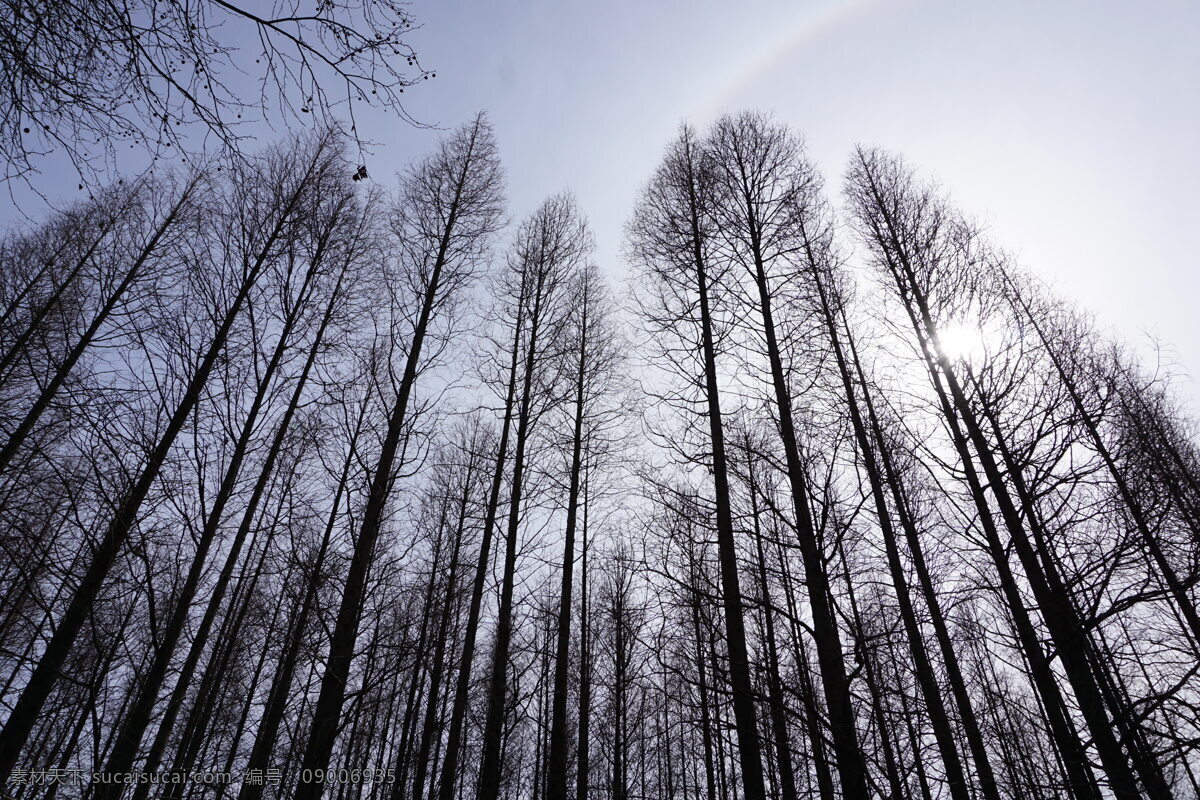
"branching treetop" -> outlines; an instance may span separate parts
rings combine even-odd
[[[400,0],[277,0],[273,4],[212,0],[0,0],[0,156],[5,161],[4,182],[31,176],[46,157],[66,158],[82,177],[88,177],[126,147],[157,154],[197,152],[203,145],[237,153],[246,124],[257,119],[288,124],[313,116],[328,118],[336,111],[354,124],[355,109],[363,105],[382,107],[411,122],[399,99],[405,88],[435,75],[421,66],[406,40],[415,23]]]

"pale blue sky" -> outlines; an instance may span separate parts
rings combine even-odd
[[[1191,377],[1181,389],[1194,400],[1200,399],[1200,326],[1194,311],[1200,290],[1196,235],[1200,232],[1200,4],[1193,2],[958,2],[826,0],[815,2],[688,2],[541,0],[511,3],[418,0],[412,8],[426,24],[415,40],[425,64],[438,70],[437,79],[413,94],[410,110],[422,119],[452,124],[483,107],[491,112],[508,172],[514,217],[526,213],[547,193],[570,186],[593,222],[605,267],[618,274],[621,230],[640,184],[647,178],[682,118],[702,125],[721,111],[749,107],[768,109],[800,130],[835,191],[855,142],[901,151],[921,171],[939,180],[965,209],[988,222],[995,238],[1036,272],[1129,337],[1151,332],[1174,345],[1180,365]],[[407,131],[393,138],[416,149],[428,134]],[[403,145],[376,157],[379,167],[403,157]]]
[[[1180,390],[1200,406],[1200,328],[1194,310],[1200,291],[1196,236],[1200,231],[1200,2],[934,2],[927,0],[775,0],[664,2],[649,0],[509,0],[414,0],[410,9],[424,26],[411,39],[425,65],[439,76],[407,93],[409,111],[421,120],[453,127],[481,108],[490,111],[504,157],[513,219],[521,218],[548,193],[571,187],[593,223],[605,271],[619,276],[621,231],[636,195],[682,118],[703,126],[722,110],[764,108],[801,131],[834,193],[855,142],[901,152],[925,174],[939,180],[963,208],[987,221],[994,237],[1030,268],[1129,338],[1151,332],[1174,346],[1180,368],[1190,375]],[[360,131],[382,144],[367,163],[373,179],[387,181],[403,163],[427,149],[438,134],[371,114],[360,119]]]

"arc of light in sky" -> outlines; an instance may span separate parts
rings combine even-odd
[[[783,60],[798,47],[822,33],[834,28],[879,2],[879,0],[831,0],[814,9],[802,11],[794,24],[783,28],[785,32],[771,45],[755,49],[744,65],[734,71],[732,78],[723,84],[704,109],[704,116],[714,116],[724,110],[729,103],[735,102],[742,90]]]

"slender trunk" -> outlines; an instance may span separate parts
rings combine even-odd
[[[817,694],[811,678],[810,663],[799,623],[800,615],[793,581],[786,554],[781,543],[776,542],[777,555],[781,569],[780,574],[784,598],[787,604],[791,640],[793,644],[793,655],[800,678],[798,691],[804,711],[805,726],[810,740],[812,760],[816,774],[819,797],[823,800],[833,800],[835,796],[831,769],[826,751],[826,743],[822,728],[821,716],[817,704]]]
[[[626,768],[627,721],[626,714],[626,678],[625,674],[626,658],[626,646],[624,624],[618,599],[614,597],[612,610],[615,630],[615,661],[614,678],[615,708],[612,775],[611,784],[612,800],[626,800],[627,793]]]
[[[375,470],[343,590],[341,603],[331,637],[328,656],[301,770],[311,770],[310,775],[327,768],[337,732],[353,655],[368,572],[374,559],[374,554],[407,416],[409,398],[417,379],[422,348],[440,289],[442,271],[445,265],[457,212],[457,195],[449,210],[446,224],[424,296],[395,401],[389,416],[387,431]],[[317,800],[323,790],[320,782],[300,780],[294,800]]]
[[[829,580],[812,519],[805,474],[792,412],[792,399],[784,369],[772,308],[770,290],[758,238],[754,235],[752,243],[760,313],[770,369],[780,435],[784,449],[798,542],[800,546],[813,621],[813,632],[834,745],[834,753],[844,797],[854,800],[867,800],[866,769],[859,743],[840,637],[831,600]],[[753,229],[755,213],[752,204],[748,211]]]
[[[522,394],[518,407],[513,469],[511,478],[504,564],[492,666],[487,717],[485,723],[478,795],[479,800],[497,800],[502,776],[501,744],[507,708],[509,650],[512,631],[512,610],[526,451],[533,421],[532,394],[543,314],[542,305],[545,298],[544,270],[539,269],[530,317],[530,328],[522,379]]]
[[[586,474],[582,491],[583,501],[583,517],[581,529],[580,613],[580,665],[579,688],[579,724],[576,793],[576,800],[587,800],[589,787],[590,757],[591,673],[590,628],[588,583],[588,484]]]
[[[246,729],[248,720],[257,691],[258,685],[267,661],[268,649],[262,647],[255,660],[255,667],[248,682],[245,696],[242,700],[242,707],[237,724],[234,728],[235,734],[232,739],[224,760],[223,771],[227,773],[232,773],[234,764],[237,759],[242,739],[241,733]],[[276,627],[282,604],[277,604],[273,610],[270,621],[265,632],[267,636],[273,638],[277,631]],[[218,791],[218,800],[224,796],[226,788],[223,784]]]
[[[80,581],[45,650],[0,734],[0,782],[6,781],[65,662],[77,635],[91,609],[104,581],[136,524],[142,506],[171,448],[199,400],[205,385],[225,346],[228,336],[263,268],[274,244],[296,207],[317,164],[315,158],[277,218],[265,245],[247,270],[237,291],[163,432],[129,491],[122,500],[93,554],[90,566]]]
[[[237,652],[239,639],[259,581],[264,572],[265,563],[276,535],[282,525],[286,524],[283,520],[283,507],[286,495],[286,490],[281,498],[256,559],[240,577],[208,663],[200,681],[194,706],[178,743],[173,765],[176,770],[190,770],[197,762],[210,742],[206,737],[211,721],[223,704],[225,697],[222,693],[229,665]],[[166,800],[174,800],[182,795],[184,786],[175,783],[165,794]]]
[[[419,713],[420,700],[419,691],[424,682],[425,666],[424,662],[428,649],[428,635],[436,585],[438,580],[445,542],[444,537],[447,521],[449,498],[444,496],[441,500],[440,518],[438,522],[438,539],[434,549],[433,558],[422,606],[422,614],[405,703],[405,710],[395,763],[396,777],[393,794],[394,800],[403,800],[407,786],[409,755]]]
[[[839,553],[843,568],[843,579],[846,585],[854,632],[856,657],[862,665],[883,753],[885,770],[892,795],[898,799],[905,797],[893,742],[891,727],[887,720],[882,688],[877,674],[874,654],[867,647],[867,639],[848,564],[839,542]],[[914,761],[922,760],[921,753],[914,753]],[[896,690],[903,693],[903,687],[898,685]]]
[[[484,588],[490,563],[490,550],[496,522],[514,410],[519,358],[519,344],[523,318],[519,310],[514,328],[502,427],[492,479],[466,623],[464,639],[440,781],[440,800],[454,800],[462,736],[462,729],[466,714],[473,659]],[[523,296],[518,303],[518,309],[524,309]]]
[[[451,622],[451,615],[456,594],[462,542],[465,532],[470,491],[474,476],[475,465],[473,460],[468,467],[459,504],[458,516],[447,584],[441,610],[435,655],[431,671],[428,707],[424,715],[416,762],[416,769],[411,796],[414,800],[422,800],[425,782],[428,776],[430,753],[437,723],[437,714],[445,663],[445,653]]]
[[[160,644],[154,651],[152,663],[137,689],[137,695],[105,766],[105,771],[111,773],[127,773],[132,767],[180,637],[186,625],[207,561],[208,553],[217,536],[226,506],[232,497],[241,473],[241,467],[275,374],[291,344],[291,334],[299,316],[300,309],[318,270],[324,245],[324,240],[305,275],[298,301],[286,319],[275,347],[261,377],[237,439],[212,507],[205,519],[185,582],[174,604]],[[109,783],[98,790],[97,796],[105,799],[119,794],[119,787]],[[311,349],[306,371],[317,349],[315,344]]]
[[[714,762],[713,724],[706,666],[708,659],[701,629],[700,610],[701,597],[698,587],[698,577],[695,569],[693,552],[692,584],[693,588],[691,607],[693,630],[695,640],[701,717],[701,734],[704,748],[704,759],[706,778],[707,800],[716,800],[717,789]]]
[[[909,710],[907,696],[901,691],[899,697],[901,705],[901,718],[903,719],[908,736],[910,750],[913,754],[913,766],[918,778],[918,785],[921,791],[922,800],[934,800],[929,780],[921,754],[921,745],[913,724],[914,713]]]
[[[580,496],[580,481],[585,405],[584,395],[588,353],[588,321],[589,301],[585,290],[582,301],[578,359],[575,392],[575,406],[569,488],[564,540],[560,595],[555,653],[552,717],[547,765],[547,800],[566,800],[567,784],[567,720],[568,680],[576,522]]]
[[[774,619],[775,611],[770,591],[758,502],[758,487],[755,478],[753,462],[756,455],[747,451],[748,486],[751,505],[751,514],[756,550],[767,659],[766,667],[772,728],[779,773],[782,800],[797,800],[795,777],[787,719],[787,711],[783,696]]]
[[[716,512],[718,555],[720,569],[733,706],[745,800],[765,800],[766,795],[755,705],[755,693],[751,679],[743,616],[743,598],[739,582],[736,547],[730,504],[730,490],[725,449],[723,422],[717,378],[712,314],[710,309],[708,266],[702,251],[698,200],[693,177],[688,186],[692,252],[699,306],[702,346],[704,390],[709,427]]]
[[[5,472],[19,449],[42,415],[49,406],[81,357],[92,344],[101,329],[140,274],[143,267],[158,246],[168,229],[177,219],[196,188],[199,178],[190,183],[167,215],[156,229],[120,282],[93,317],[89,325],[66,356],[56,367],[52,378],[41,390],[37,398],[13,431],[0,452],[0,476]],[[0,367],[1,375],[5,367]]]

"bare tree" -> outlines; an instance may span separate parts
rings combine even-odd
[[[302,766],[314,774],[327,769],[338,727],[350,665],[353,660],[367,574],[372,563],[406,425],[410,398],[419,375],[445,346],[446,338],[438,339],[438,315],[452,316],[462,295],[480,273],[491,237],[500,226],[502,181],[490,129],[482,115],[445,141],[438,152],[412,168],[404,181],[393,227],[399,249],[395,291],[399,294],[398,321],[402,327],[407,324],[403,371],[397,384],[377,465],[372,470],[371,486],[344,587]],[[296,792],[297,800],[319,797],[322,790],[320,781],[301,782]]]
[[[65,157],[84,178],[96,175],[98,158],[111,162],[122,144],[153,154],[193,153],[207,138],[237,152],[243,141],[243,119],[264,112],[272,121],[316,117],[328,125],[341,112],[353,122],[356,107],[377,105],[408,119],[399,98],[404,89],[435,74],[420,68],[406,40],[415,23],[401,0],[354,0],[320,3],[312,11],[296,0],[285,0],[260,7],[222,0],[193,3],[68,3],[7,1],[0,5],[0,80],[5,108],[0,118],[0,154],[6,163],[5,180],[30,177],[45,157]]]
[[[333,134],[323,134],[296,156],[296,162],[277,153],[274,166],[258,183],[263,191],[257,206],[267,208],[264,218],[249,220],[246,244],[254,248],[233,260],[232,291],[215,316],[214,330],[185,384],[166,426],[126,496],[120,502],[69,603],[0,735],[0,777],[7,778],[103,583],[137,521],[142,506],[172,446],[188,420],[240,314],[248,297],[260,278],[279,238],[292,223],[307,193],[317,190],[322,179],[329,179],[338,161],[337,142]],[[248,176],[244,187],[256,185]]]
[[[700,395],[699,415],[707,419],[709,462],[715,496],[719,555],[732,688],[744,795],[751,800],[763,800],[765,793],[754,689],[751,680],[733,527],[723,419],[716,361],[718,346],[714,306],[722,302],[721,270],[713,264],[714,232],[711,212],[716,186],[715,168],[694,131],[685,126],[676,141],[670,146],[651,183],[644,192],[629,228],[630,255],[643,274],[649,297],[640,305],[648,330],[664,342],[666,359],[682,357],[676,366],[691,389]],[[689,395],[683,402],[695,402]]]
[[[554,403],[556,386],[542,377],[551,358],[557,357],[556,341],[564,329],[568,283],[573,273],[583,267],[593,246],[591,234],[571,195],[563,194],[551,197],[520,226],[511,252],[506,275],[517,299],[515,348],[523,363],[519,387],[520,395],[515,410],[515,445],[511,476],[504,563],[489,686],[489,697],[478,788],[480,800],[496,800],[502,781],[501,739],[506,716],[516,560],[518,553],[527,454],[537,422]]]
[[[1134,770],[1112,730],[1119,717],[1110,718],[1088,656],[1086,632],[1055,568],[1038,550],[1044,549],[1043,537],[1019,469],[1015,469],[1003,440],[989,443],[985,423],[998,435],[994,417],[967,402],[966,381],[972,380],[970,363],[955,363],[947,354],[940,339],[938,323],[951,309],[953,284],[971,280],[970,267],[976,265],[972,235],[927,194],[915,189],[911,178],[898,162],[878,153],[859,151],[851,176],[851,190],[864,234],[872,244],[880,266],[895,282],[927,362],[930,378],[943,393],[946,413],[963,432],[958,441],[961,460],[965,465],[976,459],[984,473],[1001,518],[1055,644],[1115,794],[1122,797],[1139,796]],[[1037,669],[1048,706],[1061,706],[1057,688],[1030,624],[1023,622],[1026,655],[1042,664]],[[1077,772],[1073,783],[1081,793],[1088,782],[1080,773],[1086,768],[1078,741],[1061,724],[1058,736]],[[1007,553],[993,533],[992,551],[998,568],[1007,570]],[[1025,613],[1013,586],[1009,603],[1018,619]],[[991,515],[980,492],[976,492],[981,517]],[[1153,770],[1141,773],[1157,796]],[[1001,476],[1002,463],[1010,475],[1007,481]]]
[[[801,236],[816,179],[800,158],[798,141],[781,126],[771,124],[761,116],[748,113],[722,118],[715,124],[711,137],[714,168],[719,176],[720,200],[715,209],[720,230],[728,239],[734,261],[740,262],[749,272],[755,289],[754,304],[761,326],[792,498],[794,519],[814,621],[813,632],[830,719],[842,792],[848,797],[866,799],[867,790],[839,633],[830,600],[829,580],[816,535],[793,406],[796,402],[790,384],[795,365],[785,364],[781,341],[780,282],[772,274],[803,245]],[[965,798],[961,777],[951,784],[959,786],[957,798]]]
[[[860,149],[847,175],[845,229],[796,133],[760,113],[721,116],[704,135],[684,126],[637,200],[624,251],[634,270],[625,307],[608,290],[583,213],[570,193],[552,196],[525,219],[492,272],[503,207],[497,147],[481,115],[403,173],[393,198],[362,182],[334,131],[290,141],[259,156],[118,184],[0,238],[0,759],[13,800],[82,798],[428,800],[567,797],[709,800],[858,796],[921,800],[1184,797],[1200,793],[1200,447],[1167,368],[1154,369],[1029,275],[896,156]],[[205,786],[198,775],[240,774],[241,785]]]
[[[616,334],[612,321],[613,313],[600,277],[594,265],[588,265],[577,276],[571,298],[572,318],[569,334],[575,342],[563,355],[570,363],[570,381],[573,385],[569,475],[554,664],[552,719],[546,765],[548,800],[566,800],[567,788],[569,738],[567,728],[568,680],[573,609],[575,542],[580,507],[586,487],[585,462],[595,461],[604,427],[611,426],[615,413],[611,406],[616,390],[616,371],[619,367]]]

